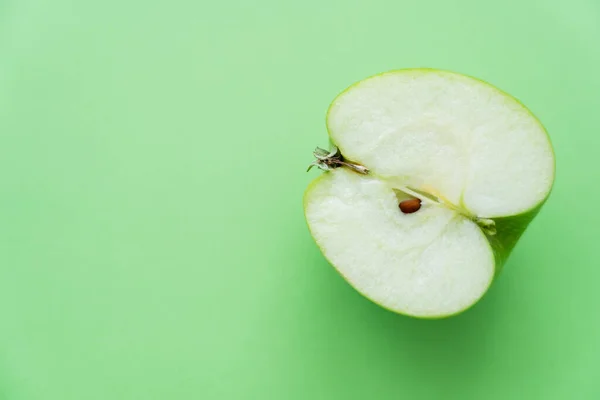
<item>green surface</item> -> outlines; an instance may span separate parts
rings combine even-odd
[[[598,225],[600,118],[600,4],[597,0],[549,1],[307,1],[160,2],[3,0],[0,11],[0,400],[195,399],[600,399],[600,342]],[[353,290],[325,261],[308,233],[303,217],[302,194],[317,172],[304,173],[315,145],[328,145],[324,120],[329,102],[351,83],[388,69],[423,66],[454,70],[484,79],[519,98],[539,117],[550,133],[557,157],[557,177],[552,196],[517,245],[497,282],[479,304],[458,317],[436,321],[414,320],[385,311]]]

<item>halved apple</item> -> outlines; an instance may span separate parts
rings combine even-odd
[[[354,84],[335,99],[327,113],[327,124],[332,148],[330,152],[317,148],[315,165],[326,171],[309,185],[304,198],[305,213],[310,231],[325,257],[354,288],[368,298],[384,307],[399,313],[426,318],[444,317],[461,312],[475,303],[484,295],[522,233],[548,197],[553,185],[555,164],[553,150],[545,129],[532,113],[513,97],[482,81],[456,73],[429,69],[409,69],[384,73]]]

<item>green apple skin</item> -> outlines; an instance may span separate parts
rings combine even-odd
[[[532,208],[522,213],[510,216],[491,218],[496,224],[496,235],[489,235],[484,233],[492,250],[495,261],[495,272],[494,277],[488,288],[479,299],[469,306],[454,313],[434,316],[415,316],[402,313],[378,303],[361,292],[358,288],[354,287],[359,293],[372,302],[385,309],[397,314],[417,319],[426,319],[430,320],[443,319],[458,315],[470,309],[481,300],[502,271],[513,249],[529,225],[538,214],[552,193],[552,187],[545,198]],[[555,178],[556,164],[556,159],[553,147],[547,131],[535,114],[521,102],[513,96],[480,79],[468,75],[462,74],[494,88],[514,101],[518,102],[537,122],[544,132],[552,150],[554,158],[553,173],[553,183]],[[433,71],[457,73],[452,71],[429,68],[409,68],[389,71],[371,76],[373,77],[393,72],[424,72]],[[308,195],[317,182],[326,177],[328,173],[324,172],[310,183],[305,192],[303,200],[304,211],[306,209],[306,202]],[[344,150],[336,144],[332,137],[329,126],[327,126],[330,147],[336,146],[344,155]],[[348,282],[348,280],[342,273],[331,261],[327,260],[342,277]],[[342,91],[336,98],[360,83],[359,81]],[[335,101],[335,98],[327,112],[327,119],[332,106]],[[309,233],[311,228],[307,222]],[[359,162],[361,160],[351,160]],[[324,251],[320,248],[323,255]]]
[[[497,218],[493,219],[496,225],[497,234],[493,236],[486,235],[494,253],[495,261],[495,277],[497,277],[502,270],[512,251],[525,230],[541,209],[548,197],[530,211],[513,216]]]

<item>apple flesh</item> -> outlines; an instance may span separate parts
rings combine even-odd
[[[366,79],[350,87],[335,99],[327,113],[327,126],[333,149],[330,153],[317,149],[315,165],[326,171],[310,184],[304,196],[305,215],[310,231],[323,254],[345,279],[363,295],[382,306],[396,312],[422,318],[437,318],[456,314],[470,307],[484,295],[522,233],[548,197],[554,180],[554,154],[546,131],[533,114],[513,97],[482,81],[456,73],[429,69],[411,69],[389,72]]]

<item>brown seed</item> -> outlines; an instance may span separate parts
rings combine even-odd
[[[405,200],[399,203],[399,207],[402,212],[406,214],[410,214],[415,212],[419,210],[421,207],[421,200],[417,198],[415,198],[411,199]]]

